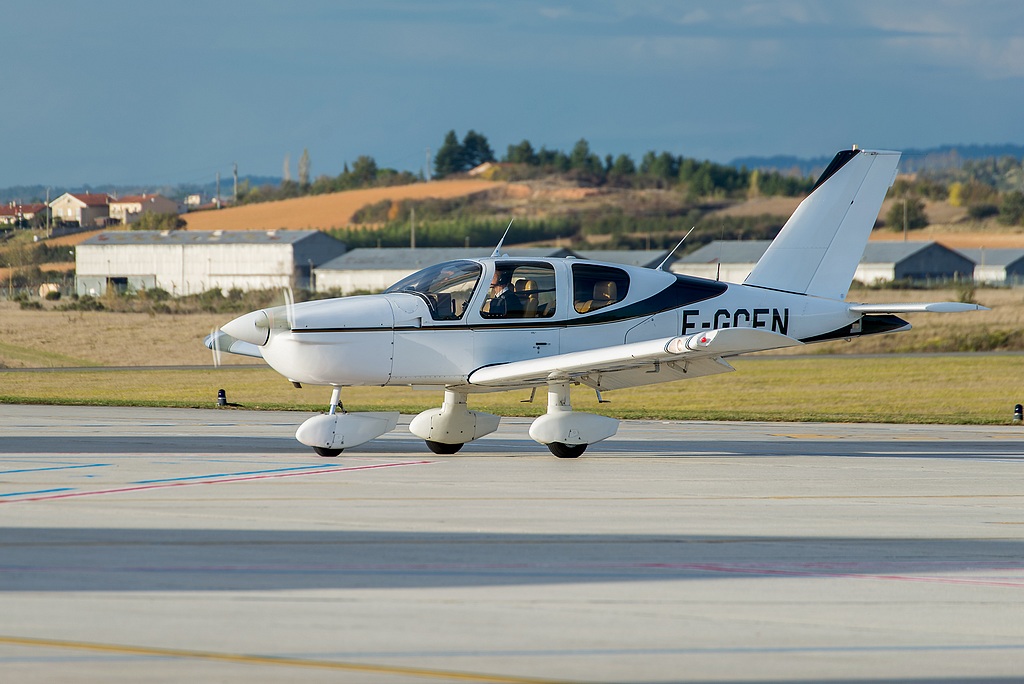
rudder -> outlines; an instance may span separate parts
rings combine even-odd
[[[809,196],[803,200],[744,282],[748,285],[841,300],[845,299],[887,190],[894,181],[900,152],[859,150],[840,151],[819,179]]]

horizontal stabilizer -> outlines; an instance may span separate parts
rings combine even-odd
[[[956,302],[934,302],[932,303],[900,303],[878,304],[854,304],[849,307],[849,312],[865,314],[891,313],[895,314],[902,313],[921,313],[925,312],[938,313],[957,313],[982,310],[988,310],[990,308],[975,304]]]

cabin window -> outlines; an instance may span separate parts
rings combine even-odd
[[[629,285],[629,275],[621,269],[604,266],[577,263],[572,265],[574,301],[574,310],[579,313],[589,313],[605,307],[613,305],[623,300],[626,296]]]
[[[486,298],[481,309],[481,316],[485,318],[548,318],[555,314],[556,298],[554,269],[550,264],[534,263],[497,262],[495,268]]]
[[[387,289],[385,293],[408,293],[418,295],[427,302],[433,320],[457,320],[462,318],[482,273],[482,269],[479,264],[469,261],[452,261],[432,266],[417,272],[396,283]]]

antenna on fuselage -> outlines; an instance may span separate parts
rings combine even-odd
[[[655,270],[664,270],[663,268],[668,261],[674,254],[683,243],[690,234],[694,230],[695,226],[693,226],[672,250],[667,254],[665,258],[658,266]]]
[[[499,257],[501,248],[514,220],[514,217],[510,222],[503,235],[499,242],[490,256],[493,257]]]

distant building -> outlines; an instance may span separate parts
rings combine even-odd
[[[107,231],[83,241],[76,249],[76,289],[79,295],[102,295],[111,287],[126,293],[160,287],[176,296],[196,294],[212,289],[227,291],[232,289],[249,290],[284,288],[312,289],[311,274],[316,267],[344,253],[346,245],[319,231],[311,230],[279,231]]]
[[[49,203],[54,221],[67,224],[76,224],[82,227],[93,227],[105,225],[109,217],[109,208],[110,196],[104,193],[65,193]]]
[[[742,283],[750,273],[756,263],[771,244],[771,240],[758,240],[736,241],[716,240],[676,259],[670,268],[674,272],[710,279],[719,279],[727,282]]]
[[[1024,284],[1024,249],[962,249],[956,250],[975,263],[974,272],[974,281],[979,284],[1006,285],[1019,285]]]
[[[676,260],[675,256],[669,254],[667,250],[658,251],[652,250],[576,250],[575,252],[580,258],[632,266],[655,268],[664,262],[667,269]]]
[[[109,217],[111,222],[127,225],[135,222],[143,213],[168,214],[179,214],[184,212],[185,208],[182,204],[158,194],[145,194],[141,195],[128,196],[117,199],[111,199],[109,203]]]
[[[936,242],[919,242],[876,241],[868,242],[853,279],[868,284],[898,280],[914,281],[972,279],[974,275],[974,262],[963,255]],[[714,241],[677,260],[671,267],[672,271],[710,279],[719,278],[728,282],[742,283],[771,243],[768,239],[744,241]]]
[[[868,243],[854,278],[867,285],[895,280],[918,282],[956,280],[973,280],[975,263],[962,254],[936,242],[915,242],[879,241]]]
[[[0,224],[5,225],[12,225],[19,224],[30,221],[37,215],[45,216],[47,205],[44,203],[36,203],[22,204],[13,201],[6,205],[0,206]]]
[[[449,260],[482,258],[490,255],[492,248],[481,247],[477,248],[367,248],[355,249],[316,268],[315,273],[316,291],[321,292],[336,291],[343,295],[364,292],[380,292],[396,282],[423,268]],[[518,249],[507,249],[511,256],[519,258],[573,256],[573,251],[561,248]]]

